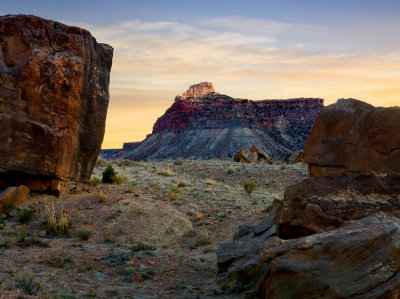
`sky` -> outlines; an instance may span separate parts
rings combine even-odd
[[[304,97],[319,97],[325,99],[325,104],[331,104],[340,98],[354,98],[366,101],[376,106],[400,106],[400,0],[335,0],[283,0],[277,1],[263,0],[229,1],[225,0],[201,1],[162,0],[62,1],[1,0],[0,15],[11,14],[31,14],[88,29],[99,42],[110,44],[114,49],[114,55],[110,86],[110,103],[107,116],[106,131],[102,148],[121,148],[123,142],[139,141],[152,131],[153,124],[174,101],[175,96],[185,91],[190,85],[205,81],[212,82],[217,92],[234,97],[256,100]]]

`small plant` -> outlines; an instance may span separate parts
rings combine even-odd
[[[114,244],[116,241],[114,237],[113,237],[111,233],[107,232],[104,232],[103,236],[105,244],[106,243]]]
[[[25,223],[29,222],[32,218],[34,211],[35,210],[29,209],[24,208],[24,209],[20,211],[19,220],[19,222],[24,223]]]
[[[60,234],[67,234],[69,229],[70,228],[72,224],[71,220],[69,220],[67,214],[62,210],[60,214],[57,216],[55,211],[54,204],[53,204],[46,206],[46,220],[44,224],[45,229],[47,233]]]
[[[215,250],[211,247],[206,247],[203,251],[203,253],[208,253],[215,252]]]
[[[127,180],[127,178],[123,176],[120,176],[116,174],[117,175],[115,175],[112,177],[113,183],[120,184],[122,184],[126,182]]]
[[[208,178],[204,180],[204,183],[208,185],[215,185],[216,183],[216,181],[210,178]]]
[[[179,192],[177,187],[174,186],[170,188],[169,193],[170,200],[177,200],[179,195],[178,196],[178,192]]]
[[[141,273],[141,275],[144,280],[148,280],[152,278],[155,274],[155,272],[151,269],[149,269]]]
[[[89,226],[85,225],[82,225],[76,232],[75,230],[75,235],[82,240],[88,241],[90,238],[93,234],[93,232]]]
[[[287,167],[283,164],[279,166],[280,171],[281,170],[285,170],[286,168]]]
[[[179,182],[177,186],[178,188],[182,188],[187,187],[187,184],[184,182]]]
[[[108,164],[106,160],[102,158],[98,157],[95,163],[95,166],[99,168],[105,167]]]
[[[228,175],[235,173],[235,169],[236,170],[234,166],[232,165],[231,165],[226,169],[225,173]]]
[[[168,168],[158,171],[158,175],[167,176],[165,177],[170,177],[174,175],[172,171]]]
[[[27,274],[23,274],[17,278],[17,287],[22,289],[25,292],[30,295],[36,295],[37,293],[40,289],[40,283],[33,275]]]
[[[94,177],[94,178],[90,180],[90,184],[93,186],[96,186],[102,183],[102,180],[100,178]]]
[[[106,202],[106,197],[101,190],[98,194],[98,200],[101,204],[102,203]]]
[[[183,159],[181,158],[177,158],[174,162],[173,164],[176,165],[183,165]]]
[[[247,193],[250,194],[254,191],[257,187],[256,183],[253,181],[245,181],[243,185],[244,188]]]
[[[128,160],[121,160],[118,165],[121,167],[127,166],[128,167],[134,165],[134,163],[132,161]]]
[[[156,250],[156,247],[152,245],[147,244],[140,242],[138,242],[132,246],[131,250],[135,252],[142,251],[152,251]]]
[[[211,240],[210,237],[206,236],[201,236],[195,241],[194,246],[202,246],[211,244]]]
[[[105,183],[113,183],[113,176],[114,178],[116,174],[114,168],[113,169],[112,165],[108,165],[104,171],[103,170],[102,177],[102,182]]]

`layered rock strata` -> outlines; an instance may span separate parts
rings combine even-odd
[[[0,139],[0,188],[12,185],[24,184],[35,190],[56,189],[59,181],[85,181],[89,179],[103,139],[106,114],[109,101],[109,83],[113,49],[105,44],[99,44],[93,36],[86,30],[33,16],[21,15],[9,15],[0,17],[0,122],[1,126]]]
[[[323,99],[315,98],[302,98],[286,100],[275,100],[253,101],[245,99],[237,99],[215,92],[211,83],[205,82],[192,86],[181,96],[177,96],[173,105],[154,124],[153,131],[138,147],[130,151],[124,153],[119,157],[135,160],[162,159],[183,157],[193,159],[232,158],[243,147],[249,148],[254,144],[273,158],[280,158],[285,154],[302,148],[317,114],[323,106]]]

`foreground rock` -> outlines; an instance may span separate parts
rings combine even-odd
[[[14,187],[9,187],[2,192],[0,194],[0,214],[2,213],[11,207],[19,204],[26,200],[28,193],[29,195],[30,189],[27,187],[22,185],[18,187],[12,186]]]
[[[310,176],[320,176],[330,172],[358,171],[363,172],[373,171],[383,173],[400,172],[400,107],[381,108],[353,99],[342,100],[324,108],[319,114],[306,142],[304,152],[304,161],[309,164]]]
[[[339,229],[298,239],[285,241],[273,236],[265,242],[260,254],[261,262],[269,264],[269,268],[265,273],[260,287],[259,294],[261,298],[398,298],[400,291],[400,220],[396,217],[381,213],[359,220],[350,222]]]
[[[85,181],[89,179],[103,139],[106,114],[109,101],[109,93],[108,89],[113,50],[110,46],[97,43],[94,37],[86,30],[33,16],[19,15],[0,16],[0,121],[2,131],[0,135],[0,188],[12,185],[24,184],[35,190],[57,189],[59,180],[66,181],[70,180]]]
[[[237,99],[217,93],[208,81],[191,86],[182,96],[177,96],[172,106],[154,124],[153,131],[139,146],[131,150],[124,151],[119,157],[120,159],[147,160],[175,159],[181,157],[187,159],[233,158],[236,153],[243,147],[249,148],[255,143],[260,150],[273,158],[279,158],[288,153],[302,148],[316,116],[323,106],[323,99],[313,98],[301,98],[285,100],[273,100],[253,101],[245,99]]]
[[[348,173],[331,174],[326,176],[314,178],[309,178],[289,187],[285,191],[284,200],[282,206],[278,212],[276,217],[277,233],[281,238],[296,238],[330,230],[340,227],[345,221],[350,220],[361,219],[379,211],[391,213],[396,216],[400,217],[400,174],[396,174],[384,176],[380,176],[373,173]]]

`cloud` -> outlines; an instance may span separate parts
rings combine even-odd
[[[75,24],[90,30],[98,41],[109,43],[115,50],[110,86],[111,96],[104,147],[120,147],[122,142],[141,140],[151,131],[153,123],[172,104],[175,95],[184,91],[189,85],[203,81],[211,81],[218,92],[236,97],[256,99],[306,97],[324,97],[329,104],[342,97],[352,97],[366,100],[376,105],[400,105],[399,91],[400,69],[400,41],[393,36],[400,36],[400,22],[391,21],[367,24],[345,25],[334,27],[311,24],[295,24],[264,20],[252,20],[240,18],[222,18],[197,21],[191,24],[172,22],[146,22],[135,20],[100,27],[87,24]]]

